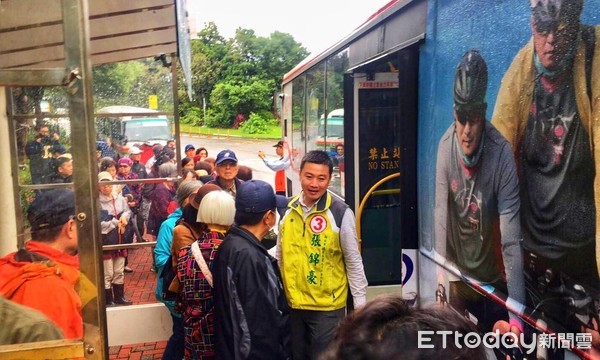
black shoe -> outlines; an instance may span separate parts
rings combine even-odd
[[[131,273],[133,272],[133,268],[132,270],[129,266],[125,266],[124,268],[124,272],[127,273]]]
[[[113,284],[114,298],[114,300],[115,304],[120,305],[132,305],[132,301],[129,300],[124,297],[124,285],[122,284]]]
[[[105,303],[106,307],[110,307],[115,306],[114,300],[113,297],[113,289],[111,288],[109,289],[105,289]]]

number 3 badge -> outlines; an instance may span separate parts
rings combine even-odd
[[[327,225],[327,221],[325,217],[321,215],[318,215],[313,217],[310,221],[310,226],[311,230],[314,234],[318,234],[322,232],[326,229]]]

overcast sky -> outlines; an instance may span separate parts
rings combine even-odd
[[[257,36],[268,37],[272,32],[277,31],[290,34],[313,54],[317,54],[343,38],[364,22],[367,18],[389,2],[389,0],[369,0],[358,2],[343,0],[304,0],[295,2],[282,0],[229,0],[191,0],[187,3],[190,17],[195,18],[197,30],[203,29],[205,23],[212,21],[216,23],[220,34],[226,38],[232,37],[238,27],[254,30]]]

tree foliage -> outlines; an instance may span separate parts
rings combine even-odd
[[[95,107],[100,108],[112,105],[126,105],[142,107],[148,107],[148,95],[157,95],[159,100],[159,110],[168,111],[173,109],[171,77],[170,69],[163,67],[161,63],[150,59],[102,65],[93,68],[93,83]]]
[[[195,114],[202,114],[203,118],[195,122],[213,126],[227,127],[232,125],[236,117],[240,115],[247,119],[252,112],[259,113],[272,110],[273,94],[280,89],[283,75],[308,55],[308,51],[289,34],[274,32],[268,37],[257,36],[253,30],[238,28],[233,38],[226,40],[219,34],[217,26],[211,21],[198,34],[198,39],[192,40],[192,88],[194,92],[191,103],[187,98],[186,90],[180,91],[180,115],[184,118],[189,110]],[[201,110],[205,103],[207,109],[205,118]],[[184,86],[182,81],[179,86]]]
[[[207,116],[206,125],[213,126],[228,127],[233,125],[235,118],[240,114],[246,119],[250,113],[266,109],[270,109],[273,82],[268,80],[257,80],[246,83],[241,83],[233,81],[229,82],[221,82],[216,85],[211,94],[211,111],[210,116]]]

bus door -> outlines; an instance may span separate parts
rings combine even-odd
[[[378,73],[354,73],[353,105],[354,141],[353,152],[355,160],[354,200],[357,217],[357,229],[361,242],[362,254],[369,285],[370,297],[380,292],[402,292],[405,296],[417,293],[416,258],[416,235],[408,242],[406,238],[415,231],[416,221],[406,221],[408,212],[414,212],[415,172],[406,174],[404,169],[414,167],[416,163],[413,146],[407,146],[404,122],[415,123],[415,114],[408,115],[402,110],[406,102],[402,95],[404,90],[399,86],[399,72],[380,72]],[[413,179],[408,182],[403,177]]]

